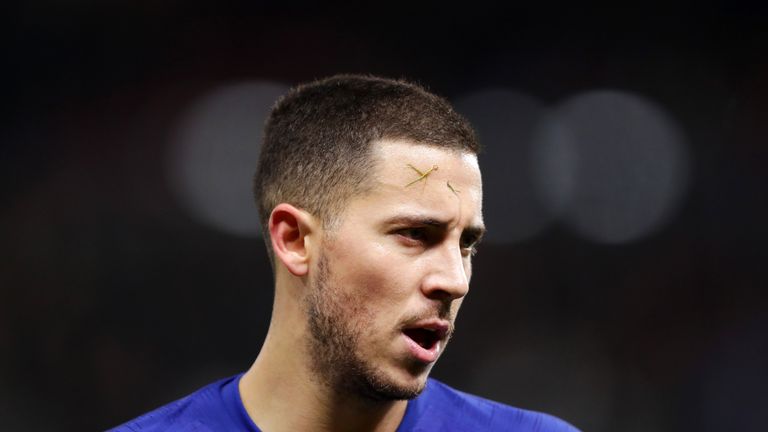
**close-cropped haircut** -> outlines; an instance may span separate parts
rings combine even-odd
[[[479,146],[474,131],[466,119],[454,111],[448,102],[413,83],[371,76],[338,75],[295,87],[277,101],[265,125],[264,137],[254,183],[255,197],[265,239],[269,238],[268,222],[274,206],[286,202],[317,216],[325,228],[334,226],[350,197],[365,193],[371,186],[371,176],[375,168],[372,144],[380,140],[401,140],[463,152],[479,153]]]

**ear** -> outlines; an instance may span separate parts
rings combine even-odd
[[[281,203],[274,208],[270,216],[269,229],[272,247],[275,256],[287,269],[292,274],[300,277],[306,275],[309,268],[309,260],[311,253],[311,234],[315,233],[317,227],[316,220],[312,215],[287,203]]]

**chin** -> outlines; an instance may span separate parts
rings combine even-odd
[[[433,364],[426,365],[420,363],[411,365],[406,369],[399,368],[389,373],[379,371],[367,377],[367,386],[373,399],[386,401],[407,400],[415,398],[426,388],[427,379]]]
[[[409,400],[418,396],[424,389],[426,384],[426,380],[422,381],[414,382],[405,385],[401,383],[383,382],[369,382],[366,389],[361,394],[372,401],[388,402],[402,400]]]

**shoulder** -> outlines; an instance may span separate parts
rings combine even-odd
[[[576,428],[564,421],[551,415],[510,406],[456,390],[434,379],[430,379],[424,394],[415,400],[414,411],[421,411],[415,415],[423,418],[419,421],[414,423],[412,428],[406,430],[480,431],[494,432],[498,431],[511,432],[580,432]]]
[[[238,377],[230,377],[210,384],[185,397],[158,408],[112,429],[108,432],[150,432],[171,430],[189,432],[212,432],[219,430],[217,426],[228,424],[228,408],[221,392],[223,387]]]

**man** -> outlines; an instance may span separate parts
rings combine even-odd
[[[427,376],[452,335],[454,321],[471,279],[471,258],[484,230],[481,210],[482,188],[476,155],[479,147],[472,129],[444,100],[413,84],[374,77],[337,76],[298,87],[278,101],[268,120],[255,182],[256,199],[275,276],[273,313],[267,337],[255,362],[245,374],[225,379],[119,427],[116,431],[236,431],[576,431],[572,426],[551,416],[513,408],[454,390]]]

